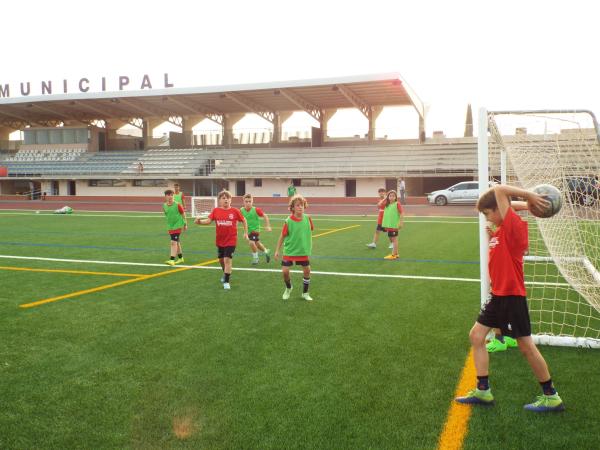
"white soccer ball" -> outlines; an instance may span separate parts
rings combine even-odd
[[[39,214],[40,214],[40,211],[38,210],[34,213]]]

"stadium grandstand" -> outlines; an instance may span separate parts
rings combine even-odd
[[[292,181],[305,195],[353,202],[371,198],[379,187],[396,188],[398,178],[405,178],[409,201],[423,201],[425,193],[457,182],[477,178],[476,140],[472,137],[446,138],[439,132],[426,137],[424,105],[398,73],[364,76],[200,88],[171,88],[128,91],[27,96],[0,99],[0,196],[5,199],[24,193],[30,198],[73,196],[91,198],[97,196],[124,196],[156,198],[168,186],[177,181],[188,194],[209,197],[225,187],[238,196],[251,191],[256,197],[285,198],[286,188]],[[393,139],[377,132],[377,119],[387,107],[404,107],[415,117],[413,124],[397,123],[398,130],[414,126],[411,139]],[[349,132],[347,137],[329,137],[328,124],[336,111],[350,108],[360,111],[368,125],[366,133]],[[284,131],[283,123],[297,111],[306,113],[319,124],[305,133]],[[234,125],[251,113],[269,122],[269,129],[239,132]],[[152,132],[166,121],[180,130],[156,138]],[[198,132],[193,129],[204,120],[213,121],[219,132]],[[21,140],[8,140],[13,131],[20,131]],[[127,128],[137,131],[125,133]]]

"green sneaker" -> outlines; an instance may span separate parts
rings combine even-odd
[[[534,402],[524,406],[524,409],[535,412],[558,412],[566,410],[560,397],[557,393],[553,395],[544,395],[538,396]]]
[[[490,389],[485,390],[473,389],[467,393],[467,395],[460,397],[456,397],[454,400],[459,403],[464,404],[478,404],[488,406],[494,405],[494,398],[492,394]]]
[[[506,339],[504,343],[495,338],[493,338],[486,346],[488,353],[492,353],[497,352],[506,351],[508,347],[507,344]]]
[[[270,255],[270,251],[269,249],[265,249],[264,256],[265,254],[266,263],[270,263],[271,258]]]
[[[165,264],[172,266],[176,265],[175,264],[175,260],[170,259],[170,260],[165,261]]]
[[[508,347],[510,348],[514,348],[518,347],[518,343],[516,339],[513,338],[508,336],[504,336],[504,340]]]
[[[185,263],[183,262],[185,262],[183,257],[181,258],[177,258],[179,259],[175,260],[175,264]]]

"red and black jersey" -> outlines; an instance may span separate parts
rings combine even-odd
[[[497,296],[509,296],[513,295],[526,296],[526,291],[524,281],[523,256],[528,247],[528,224],[519,217],[510,207],[501,224],[489,240],[489,260],[488,267],[492,293]]]
[[[218,207],[213,209],[208,218],[215,222],[216,226],[216,246],[221,247],[236,246],[237,242],[237,221],[243,221],[244,219],[241,213],[238,209],[234,208],[223,209]]]

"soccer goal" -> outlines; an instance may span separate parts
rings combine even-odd
[[[193,218],[201,216],[207,216],[217,205],[217,197],[201,196],[191,197],[191,202],[192,208],[191,213]]]
[[[597,181],[600,170],[600,134],[595,116],[589,111],[513,111],[491,112],[481,108],[479,116],[478,152],[479,156],[479,185],[481,193],[487,189],[489,180],[513,185],[527,189],[545,183],[556,186],[562,193],[563,206],[560,212],[551,218],[539,219],[526,212],[520,213],[529,225],[529,250],[524,259],[524,271],[534,339],[537,344],[600,348],[600,185]],[[480,216],[481,302],[486,300],[489,290],[487,267],[488,250],[485,219]]]

